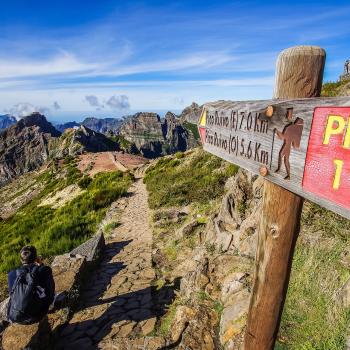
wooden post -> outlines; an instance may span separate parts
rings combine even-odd
[[[255,280],[251,298],[244,344],[244,350],[269,350],[274,348],[287,291],[294,249],[300,228],[300,219],[303,203],[303,199],[285,189],[266,180],[264,184],[263,205],[260,224],[256,260]],[[325,51],[319,47],[307,46],[300,46],[284,50],[278,57],[276,69],[275,98],[301,98],[316,97],[320,95],[322,83],[325,58]]]

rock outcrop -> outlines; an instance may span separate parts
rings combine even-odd
[[[44,116],[38,113],[35,113],[22,119],[18,122],[0,133],[0,186],[6,183],[12,179],[22,174],[36,169],[42,165],[49,157],[51,141],[59,138],[60,134]]]
[[[120,131],[119,130],[123,123],[123,119],[111,118],[103,118],[103,119],[92,117],[87,117],[81,124],[94,131],[105,134],[109,133],[116,134]]]
[[[80,127],[81,124],[74,121],[73,122],[69,122],[61,124],[56,124],[54,125],[56,129],[62,133],[66,130]]]
[[[128,141],[134,144],[141,154],[148,158],[154,158],[162,155],[171,154],[180,151],[185,151],[190,148],[197,146],[198,142],[192,132],[192,131],[185,128],[180,119],[170,112],[167,113],[163,121],[158,114],[142,112],[134,115],[126,119],[120,130],[120,134]]]
[[[58,157],[60,158],[69,155],[73,156],[85,152],[95,152],[118,151],[119,147],[118,143],[113,141],[102,134],[94,131],[82,125],[79,128],[69,129],[66,130],[61,137],[51,148],[50,153],[53,157]]]
[[[186,121],[193,124],[197,124],[199,120],[201,114],[202,108],[202,106],[199,106],[197,103],[193,102],[190,106],[186,107],[182,112],[179,117],[182,122]]]
[[[226,190],[219,208],[214,210],[212,216],[203,221],[201,216],[183,208],[162,210],[157,211],[153,216],[156,229],[164,228],[164,233],[159,233],[159,237],[171,236],[181,248],[177,253],[176,260],[172,261],[168,258],[171,244],[165,237],[156,240],[153,258],[157,271],[161,271],[162,278],[172,281],[181,278],[177,296],[180,306],[176,307],[175,319],[170,328],[169,333],[177,349],[214,349],[221,348],[227,350],[239,349],[243,338],[249,304],[252,285],[255,253],[257,240],[257,229],[262,199],[262,187],[263,181],[260,177],[254,176],[240,169],[236,175],[228,179],[225,186]],[[175,223],[177,227],[173,233],[167,232],[167,228]],[[201,334],[200,339],[193,335]]]

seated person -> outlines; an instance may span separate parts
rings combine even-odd
[[[55,292],[55,286],[51,268],[43,264],[34,246],[26,246],[21,249],[20,256],[22,266],[17,269],[10,271],[8,275],[8,284],[10,296],[8,311],[8,321],[23,324],[30,324],[38,322],[48,313],[49,307],[54,300]]]

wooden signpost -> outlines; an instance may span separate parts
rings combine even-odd
[[[318,98],[287,100],[276,100],[237,102],[230,102],[222,101],[205,104],[199,128],[203,146],[205,150],[254,173],[263,175],[269,180],[292,192],[319,204],[350,219],[350,97]]]
[[[274,348],[288,285],[294,248],[300,227],[300,218],[304,197],[350,219],[350,97],[334,98],[316,98],[320,95],[326,53],[321,48],[309,46],[300,46],[283,51],[277,60],[275,95],[273,100],[240,102],[222,101],[205,104],[199,123],[199,132],[205,150],[254,173],[265,177],[262,214],[259,230],[254,287],[252,293],[244,343],[244,350],[269,350]]]

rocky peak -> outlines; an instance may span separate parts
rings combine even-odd
[[[18,122],[0,133],[0,186],[6,183],[12,179],[26,172],[34,170],[40,166],[48,159],[51,140],[58,138],[60,134],[44,116],[38,113],[35,113],[22,119]]]
[[[197,103],[193,102],[192,103],[192,104],[184,109],[180,115],[180,119],[183,121],[186,121],[195,124],[197,124],[201,114],[202,108],[202,106],[199,106]]]
[[[48,122],[45,116],[37,112],[35,112],[30,115],[20,119],[16,125],[16,129],[18,130],[22,130],[23,128],[30,127],[38,127],[38,130],[43,133],[47,133],[54,137],[59,137],[61,134],[58,130],[54,128],[52,124]]]
[[[82,125],[77,128],[66,129],[62,137],[52,150],[51,152],[54,157],[63,157],[67,155],[73,155],[80,154],[84,152],[95,152],[116,151],[120,149],[117,143],[108,138],[104,135],[88,128],[88,127]]]
[[[139,151],[147,158],[153,158],[179,151],[184,151],[190,148],[197,146],[197,144],[191,132],[188,131],[181,120],[173,112],[167,112],[163,121],[157,113],[141,112],[127,118],[120,130],[120,134],[125,137],[125,139],[134,144]]]

